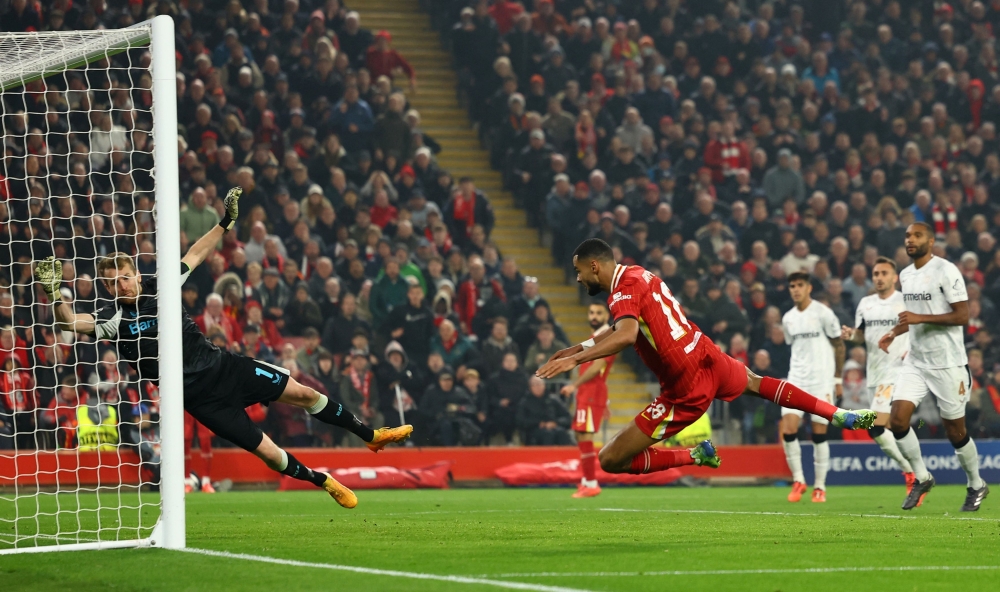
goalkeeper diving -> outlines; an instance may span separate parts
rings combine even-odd
[[[306,467],[291,454],[277,446],[249,417],[244,409],[252,404],[277,402],[303,408],[316,420],[347,429],[362,439],[372,451],[379,452],[386,444],[404,441],[412,433],[412,425],[372,430],[341,405],[330,401],[326,396],[295,381],[285,369],[218,348],[205,337],[191,318],[184,312],[182,327],[183,343],[184,407],[192,416],[219,436],[256,455],[274,470],[324,489],[344,508],[353,508],[358,504],[356,495],[329,475]],[[114,298],[114,303],[89,314],[77,314],[61,297],[62,263],[50,257],[36,263],[35,276],[53,304],[56,323],[59,328],[116,342],[119,353],[139,374],[140,378],[155,381],[159,378],[157,277],[142,278],[131,256],[120,252],[99,258],[96,275]],[[181,261],[182,282],[213,252],[223,235],[235,226],[242,187],[234,187],[224,199],[225,214],[219,224],[193,244]]]

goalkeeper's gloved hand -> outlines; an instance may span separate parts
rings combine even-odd
[[[41,284],[50,301],[54,303],[62,299],[59,293],[63,278],[62,265],[61,261],[49,256],[36,264],[34,275],[35,279]]]
[[[232,229],[235,224],[238,217],[238,203],[243,191],[242,187],[238,186],[229,190],[224,200],[225,214],[218,224],[227,232]]]

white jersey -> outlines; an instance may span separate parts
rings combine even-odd
[[[835,371],[835,363],[834,350],[830,340],[841,336],[840,322],[831,309],[818,301],[813,300],[803,312],[794,307],[783,315],[782,323],[786,342],[790,344],[791,350],[790,367],[787,380],[798,387],[825,387],[833,383]]]
[[[968,300],[965,281],[957,267],[947,260],[934,256],[920,269],[911,264],[899,274],[906,309],[914,313],[928,315],[938,315],[952,312],[951,304]],[[946,326],[924,323],[909,327],[909,353],[903,363],[922,369],[940,369],[967,365],[962,326]]]
[[[895,384],[900,368],[909,348],[909,334],[906,333],[895,338],[887,353],[881,350],[878,344],[880,339],[898,324],[898,314],[906,310],[903,294],[897,290],[887,298],[883,299],[877,294],[872,294],[861,299],[856,310],[855,328],[864,330],[865,341],[867,348],[867,384],[874,388],[881,386]]]

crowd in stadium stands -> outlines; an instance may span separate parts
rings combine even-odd
[[[1000,25],[1000,0],[908,3],[892,0],[830,2],[685,0],[474,2],[426,0],[431,21],[453,52],[461,93],[494,165],[533,225],[551,238],[553,261],[565,267],[577,242],[595,236],[610,242],[621,262],[641,264],[664,278],[693,320],[724,349],[762,375],[784,376],[790,359],[779,321],[790,304],[784,278],[803,268],[813,274],[814,295],[851,326],[856,302],[871,291],[870,269],[879,255],[909,264],[901,241],[908,222],[927,221],[937,232],[936,254],[958,263],[969,284],[971,318],[966,335],[974,387],[968,418],[977,437],[1000,436],[1000,253],[999,74],[995,31]],[[214,343],[286,367],[299,381],[321,390],[373,425],[396,424],[402,408],[419,444],[569,443],[567,407],[531,371],[567,341],[534,278],[524,277],[490,240],[494,219],[489,199],[470,178],[455,179],[435,161],[442,147],[423,130],[399,83],[417,93],[418,74],[393,47],[391,32],[365,29],[362,16],[334,0],[12,1],[0,20],[0,31],[119,28],[165,13],[176,21],[182,250],[218,222],[226,190],[243,186],[239,225],[183,287],[184,307]],[[78,405],[98,399],[96,424],[112,415],[145,431],[156,414],[156,388],[128,379],[131,372],[108,346],[52,332],[51,308],[31,281],[31,262],[50,253],[66,261],[64,294],[83,313],[101,306],[107,291],[93,279],[94,257],[118,250],[132,253],[142,274],[156,271],[152,213],[151,99],[145,49],[105,59],[113,68],[74,71],[3,94],[4,166],[1,172],[0,447],[73,446]],[[331,446],[350,442],[298,409],[276,405],[255,414],[279,444]],[[774,441],[778,407],[739,400],[729,407],[747,442]],[[864,348],[853,348],[845,377],[845,405],[864,406]],[[922,406],[920,435],[941,434],[936,409]]]

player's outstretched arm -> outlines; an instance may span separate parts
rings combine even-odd
[[[614,331],[610,330],[603,330],[592,338],[584,342],[558,351],[550,357],[549,362],[555,360],[572,356],[582,351],[587,347],[591,347],[591,346],[601,342],[608,337]]]
[[[87,334],[95,334],[95,318],[89,314],[76,314],[72,307],[63,301],[59,291],[62,283],[62,265],[60,261],[51,256],[37,263],[34,272],[34,277],[41,285],[53,305],[53,309],[56,325],[61,330]]]
[[[615,324],[614,331],[608,331],[593,339],[594,345],[585,349],[582,345],[574,346],[580,350],[569,356],[549,361],[535,372],[537,377],[544,378],[550,378],[573,369],[579,364],[611,356],[634,344],[639,332],[638,321],[630,316],[621,319]]]
[[[229,190],[224,200],[226,213],[218,225],[200,238],[192,245],[182,259],[182,264],[186,265],[188,270],[192,270],[202,263],[215,248],[222,236],[234,226],[238,216],[238,202],[243,190],[238,186]]]

